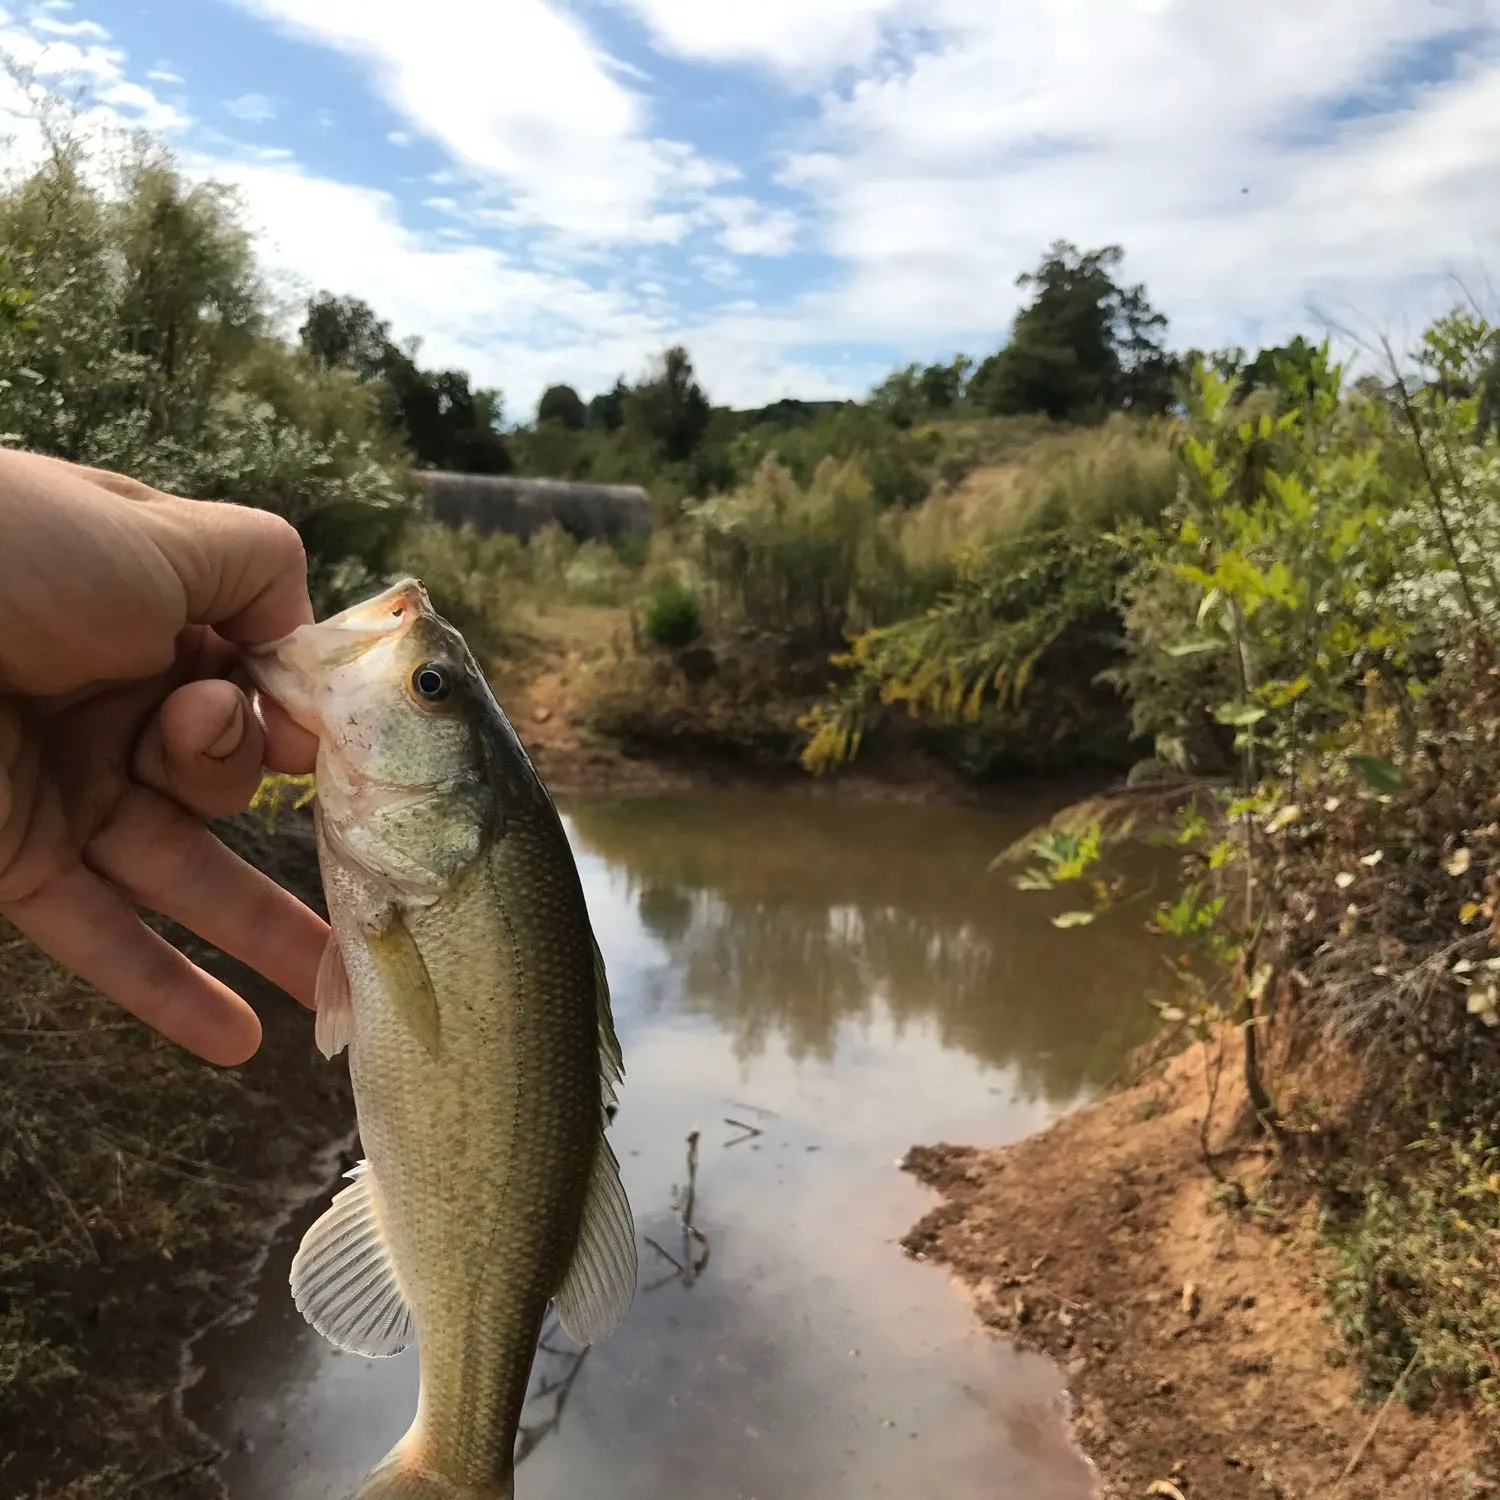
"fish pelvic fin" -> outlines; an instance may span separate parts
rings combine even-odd
[[[410,1462],[403,1443],[397,1447],[367,1478],[352,1500],[514,1500],[513,1479],[475,1485],[452,1480]]]

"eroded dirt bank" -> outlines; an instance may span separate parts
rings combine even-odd
[[[904,1165],[944,1197],[904,1240],[907,1253],[949,1267],[974,1301],[977,1316],[998,1335],[1054,1355],[1065,1368],[1074,1397],[1076,1436],[1100,1470],[1105,1495],[1304,1500],[1452,1500],[1500,1492],[1498,1456],[1477,1427],[1457,1414],[1414,1414],[1397,1400],[1382,1409],[1360,1404],[1315,1284],[1321,1263],[1309,1209],[1290,1217],[1251,1208],[1231,1211],[1203,1164],[1199,1139],[1206,1098],[1203,1047],[1195,1046],[1126,1087],[1015,1146],[994,1151],[947,1145],[913,1147]],[[1231,1138],[1236,1062],[1230,1058],[1209,1138],[1216,1152]],[[1264,1159],[1244,1154],[1225,1162],[1248,1185],[1264,1170]]]

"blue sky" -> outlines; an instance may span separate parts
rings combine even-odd
[[[1456,295],[1455,276],[1484,300],[1500,240],[1500,0],[1261,0],[1252,8],[1208,0],[74,0],[0,0],[0,45],[44,82],[80,91],[90,124],[142,123],[164,134],[191,172],[233,181],[289,300],[317,286],[367,297],[402,335],[421,334],[429,359],[462,365],[504,390],[513,420],[555,379],[592,393],[675,340],[687,343],[713,396],[733,403],[860,393],[896,363],[987,353],[1002,341],[1019,297],[1013,282],[1059,236],[1089,247],[1116,241],[1183,344],[1260,343],[1335,321],[1401,341]],[[21,162],[29,136],[24,102],[0,90]]]

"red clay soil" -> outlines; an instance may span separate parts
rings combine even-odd
[[[1381,1410],[1359,1403],[1315,1284],[1320,1258],[1306,1218],[1298,1222],[1226,1208],[1201,1160],[1199,1135],[1206,1097],[1203,1049],[1195,1045],[1134,1086],[1121,1090],[1015,1146],[993,1151],[943,1145],[913,1148],[904,1165],[945,1198],[903,1241],[908,1253],[949,1267],[972,1298],[978,1317],[997,1334],[1056,1357],[1070,1378],[1077,1440],[1099,1468],[1103,1496],[1231,1500],[1455,1500],[1500,1492],[1500,1471],[1483,1435],[1460,1415],[1415,1415],[1397,1400]],[[1210,1136],[1218,1151],[1237,1103],[1225,1085]],[[1232,1165],[1247,1187],[1258,1161],[1242,1156]]]

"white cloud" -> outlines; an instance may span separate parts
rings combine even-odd
[[[387,133],[386,138],[388,143],[399,148],[407,147],[413,144],[414,138],[410,133],[398,130]]]
[[[41,14],[34,18],[31,23],[34,31],[74,39],[108,41],[110,34],[102,25],[91,20],[63,21],[46,14]]]
[[[26,22],[0,13],[0,52],[16,65],[19,76],[0,73],[0,135],[7,167],[15,168],[32,159],[41,142],[39,101],[51,93],[64,102],[72,130],[82,141],[97,140],[124,130],[143,129],[164,136],[176,135],[191,123],[185,114],[127,76],[125,52],[111,44],[108,31],[91,23],[78,23],[69,37],[59,38],[48,10],[61,10],[61,6],[43,7]]]
[[[145,75],[149,81],[167,85],[182,85],[186,80],[182,75],[163,67],[158,67],[150,70]]]
[[[453,243],[447,236],[423,236],[404,225],[397,202],[388,193],[317,177],[292,164],[206,159],[193,163],[195,171],[233,182],[239,189],[267,261],[296,275],[305,292],[325,288],[366,298],[400,335],[421,334],[425,360],[469,368],[478,380],[503,386],[509,400],[523,410],[550,381],[564,378],[587,389],[607,384],[621,368],[632,368],[665,342],[662,327],[640,314],[631,294],[522,264],[492,246]]]
[[[749,197],[718,195],[705,204],[705,212],[720,222],[719,242],[732,254],[744,256],[779,256],[787,254],[795,246],[799,222],[794,214],[784,209],[768,209]]]
[[[383,98],[423,134],[444,145],[456,162],[507,195],[510,219],[584,241],[613,243],[674,241],[685,226],[673,204],[699,197],[729,175],[685,144],[652,137],[645,99],[630,89],[578,20],[546,0],[429,0],[416,26],[406,0],[237,0],[243,6],[276,22],[288,31],[358,57]]]
[[[248,124],[263,124],[275,119],[278,113],[276,103],[264,94],[250,92],[224,101],[223,109],[236,118]]]
[[[843,287],[816,310],[830,337],[994,338],[1017,305],[1014,280],[1058,236],[1088,247],[1117,241],[1182,340],[1220,341],[1260,322],[1272,337],[1306,324],[1308,299],[1362,307],[1377,317],[1412,304],[1423,282],[1500,244],[1500,200],[1491,189],[1500,140],[1499,6],[1492,0],[1277,0],[1252,10],[1208,4],[1124,4],[1117,0],[932,0],[927,22],[942,33],[897,65],[885,62],[822,99],[818,126],[783,174],[818,204],[823,247],[848,268]],[[1485,41],[1469,45],[1460,78],[1400,92],[1390,79],[1461,27],[1483,28]],[[1350,96],[1372,98],[1384,113],[1351,119]],[[806,0],[808,11],[841,11],[839,0]]]
[[[731,0],[615,0],[637,16],[661,50],[694,60],[721,64],[747,61],[764,66],[794,82],[805,82],[830,69],[867,64],[880,50],[883,24],[903,9],[911,0],[763,0],[739,4]]]
[[[526,417],[547,385],[564,380],[587,394],[608,387],[621,372],[633,379],[668,345],[683,341],[692,351],[701,377],[716,400],[747,406],[793,394],[815,399],[865,388],[881,372],[878,361],[831,369],[787,357],[807,331],[801,320],[743,303],[693,319],[674,312],[663,286],[644,276],[615,276],[600,286],[563,268],[524,264],[491,246],[456,240],[451,230],[425,236],[407,227],[391,194],[317,177],[290,163],[212,159],[196,162],[195,170],[236,183],[270,263],[294,273],[302,293],[324,287],[365,298],[392,324],[396,335],[422,334],[424,361],[469,369],[477,381],[502,387],[512,419]]]

